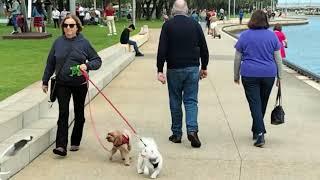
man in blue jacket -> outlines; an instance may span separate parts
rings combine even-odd
[[[167,62],[167,77],[172,124],[171,126],[172,134],[169,138],[169,140],[175,143],[181,143],[182,131],[182,119],[183,115],[182,108],[182,100],[184,104],[188,139],[191,143],[191,146],[197,148],[201,146],[201,143],[198,136],[198,125],[197,121],[198,111],[198,95],[199,79],[207,78],[207,67],[209,54],[205,38],[201,27],[198,22],[187,16],[188,9],[187,4],[184,0],[176,0],[172,10],[174,17],[164,23],[161,32],[158,50],[157,60],[158,76],[158,80],[164,84],[166,83],[166,78],[163,72],[164,63]],[[201,57],[201,69],[199,70],[200,63],[199,60]]]

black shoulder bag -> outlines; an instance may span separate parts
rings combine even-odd
[[[283,109],[281,103],[282,105],[281,90],[281,83],[279,82],[278,90],[277,94],[276,103],[274,108],[271,114],[271,124],[276,125],[282,124],[284,123],[285,113]]]
[[[66,51],[70,53],[69,54],[68,53],[64,59],[65,59],[65,60],[59,71],[56,75],[51,77],[50,80],[50,101],[48,101],[52,103],[56,100],[57,96],[55,89],[56,89],[56,82],[57,78],[62,70],[69,57],[71,53],[71,51]]]

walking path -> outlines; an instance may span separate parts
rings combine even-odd
[[[156,55],[160,30],[151,30],[149,40],[142,49],[146,56],[137,58],[104,89],[105,93],[128,119],[142,136],[154,137],[164,158],[164,166],[159,178],[163,179],[210,180],[295,180],[320,180],[320,141],[318,140],[320,125],[319,119],[320,115],[320,92],[289,73],[284,73],[283,84],[283,104],[286,114],[286,123],[278,126],[270,125],[270,114],[275,101],[275,88],[271,96],[265,119],[266,128],[268,132],[266,136],[266,144],[264,148],[254,148],[250,130],[251,126],[251,117],[242,86],[233,84],[233,75],[234,39],[222,33],[222,39],[207,38],[210,54],[210,60],[208,69],[209,77],[200,82],[199,101],[199,135],[203,146],[199,149],[192,149],[184,133],[182,144],[174,144],[168,141],[170,133],[170,118],[167,87],[156,81]],[[137,147],[133,147],[131,166],[125,167],[117,154],[115,162],[110,162],[108,158],[109,154],[102,149],[95,138],[90,121],[88,107],[86,111],[87,121],[80,151],[76,152],[68,152],[68,156],[63,159],[55,157],[52,152],[53,145],[24,169],[11,179],[16,180],[23,180],[27,179],[38,180],[103,180],[107,179],[120,180],[128,179],[132,180],[147,178],[136,173]],[[103,139],[108,131],[127,128],[122,121],[101,96],[97,96],[91,104],[97,128]],[[134,145],[138,142],[134,138]]]

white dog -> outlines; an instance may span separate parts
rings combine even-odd
[[[143,144],[141,141],[139,144],[141,150],[138,156],[137,168],[137,172],[140,174],[144,173],[146,175],[150,175],[150,178],[154,179],[157,178],[157,177],[161,170],[162,169],[163,161],[162,157],[159,151],[155,142],[152,138],[142,138]]]

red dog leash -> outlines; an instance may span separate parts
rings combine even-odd
[[[104,98],[112,107],[125,122],[130,128],[136,137],[142,142],[145,147],[146,145],[138,135],[136,131],[131,125],[121,112],[120,112],[106,96],[92,81],[89,77],[88,73],[85,71],[80,69],[81,72],[83,76],[84,76],[88,84],[88,88],[89,87],[89,83],[88,82],[90,82],[98,91]],[[92,115],[91,111],[90,102],[91,102],[89,98],[89,106],[91,119],[92,119]],[[108,151],[111,151],[109,150],[103,146],[102,142],[101,142],[100,138],[98,138],[99,142],[103,147],[105,149]],[[96,136],[99,137],[97,132],[95,126],[93,125],[95,132]],[[88,98],[89,96],[89,91],[88,92]],[[87,89],[89,90],[89,88]]]
[[[104,149],[109,152],[111,152],[111,150],[106,147],[103,143],[96,128],[95,123],[92,117],[93,117],[92,114],[90,99],[89,89],[89,85],[87,81],[88,94],[87,92],[88,95],[89,103],[88,102],[89,106],[89,110],[91,122],[95,136],[99,143],[103,148]]]

